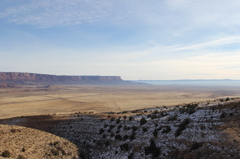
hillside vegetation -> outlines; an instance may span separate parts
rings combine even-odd
[[[205,159],[227,158],[238,159],[240,155],[240,104],[239,99],[227,98],[214,101],[210,101],[207,103],[191,103],[180,106],[146,109],[132,111],[112,112],[101,114],[96,114],[80,112],[70,115],[37,116],[31,117],[26,117],[1,120],[1,123],[10,123],[32,127],[44,130],[67,139],[82,147],[85,158],[103,159],[110,158],[119,159],[126,158],[130,159],[137,158],[149,158],[196,159],[200,158]]]

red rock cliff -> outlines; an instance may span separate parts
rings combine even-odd
[[[55,75],[39,74],[31,73],[27,73],[7,72],[0,72],[0,82],[11,83],[26,83],[30,82],[43,83],[48,83],[55,84],[53,83],[60,84],[72,84],[91,83],[112,83],[123,82],[123,81],[120,76],[65,76],[61,75],[61,76]]]

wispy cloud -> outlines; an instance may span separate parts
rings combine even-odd
[[[226,37],[211,41],[209,41],[198,44],[188,46],[184,46],[178,47],[174,49],[173,50],[173,51],[184,50],[188,50],[197,49],[211,47],[216,46],[220,46],[224,45],[233,44],[240,43],[240,36],[235,36],[233,37]]]
[[[120,2],[114,2],[107,0],[101,0],[97,1],[89,0],[71,0],[67,1],[63,0],[45,0],[41,1],[27,0],[25,1],[15,2],[19,4],[17,5],[11,6],[4,8],[0,14],[0,18],[18,24],[27,24],[36,25],[40,27],[50,27],[58,25],[70,25],[79,24],[87,22],[89,23],[96,22],[103,20],[115,20],[121,18],[121,11],[119,10],[115,11],[116,5]]]
[[[238,61],[240,57],[240,21],[238,20],[240,16],[240,0],[234,0],[229,1],[223,0],[117,0],[42,0],[38,1],[34,0],[2,0],[0,6],[0,21],[2,29],[0,31],[1,36],[0,40],[5,41],[4,44],[0,44],[0,54],[5,56],[1,59],[6,67],[12,67],[7,63],[5,59],[10,59],[15,55],[19,68],[24,60],[32,61],[31,68],[33,70],[37,67],[41,71],[41,62],[45,62],[45,71],[52,67],[55,69],[51,71],[70,70],[77,71],[77,68],[86,68],[85,74],[113,74],[117,72],[122,75],[134,79],[142,78],[146,76],[156,79],[168,79],[191,78],[191,75],[195,78],[201,78],[200,75],[205,75],[210,78],[240,78],[238,74],[240,65]],[[26,62],[24,69],[30,68],[28,62]],[[50,57],[47,60],[44,56]],[[64,68],[61,66],[64,62]]]

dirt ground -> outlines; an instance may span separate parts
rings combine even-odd
[[[37,85],[39,86],[23,86],[20,88],[4,88],[0,89],[0,119],[21,116],[51,114],[63,114],[77,112],[92,112],[96,113],[114,111],[116,112],[126,110],[132,110],[144,108],[168,106],[186,103],[210,100],[223,97],[233,97],[240,96],[240,87],[214,87],[180,86],[155,86],[151,85],[127,86],[95,85],[67,85],[43,86]]]

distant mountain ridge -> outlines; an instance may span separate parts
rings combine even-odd
[[[100,83],[99,84],[117,83],[121,83],[126,82],[122,80],[120,76],[76,76],[58,75],[40,74],[34,73],[30,73],[10,72],[0,72],[0,83],[22,84],[34,83],[51,84],[96,84]]]

